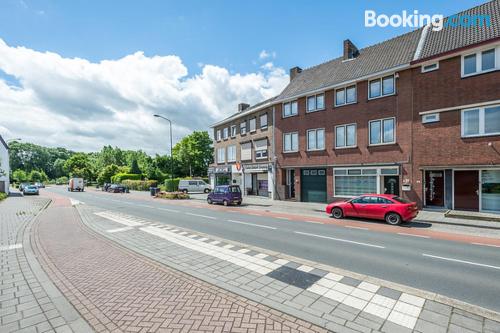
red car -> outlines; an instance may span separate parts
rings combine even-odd
[[[410,221],[418,215],[418,209],[416,203],[407,200],[394,195],[384,194],[365,194],[346,201],[341,201],[330,203],[326,208],[326,213],[337,219],[344,217],[360,217],[364,218],[385,220],[388,224],[397,225],[401,223]]]

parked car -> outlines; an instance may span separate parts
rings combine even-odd
[[[72,178],[69,180],[68,187],[68,191],[72,191],[70,192],[76,191],[80,191],[78,192],[84,191],[84,182],[83,178]]]
[[[120,184],[112,184],[108,187],[107,192],[112,193],[129,193],[129,189],[125,186]]]
[[[179,180],[178,190],[184,192],[184,193],[193,192],[198,192],[209,193],[211,189],[210,185],[205,182],[206,181],[200,180]]]
[[[326,208],[326,213],[337,219],[344,217],[359,217],[373,219],[385,220],[388,224],[397,225],[403,222],[409,222],[418,215],[418,209],[416,203],[394,195],[384,194],[365,194],[348,200],[330,203]]]
[[[241,188],[237,185],[225,185],[221,186],[216,186],[214,190],[208,194],[207,199],[208,204],[218,203],[222,203],[226,206],[233,204],[241,205],[242,201]]]
[[[18,189],[22,192],[24,189],[26,187],[32,184],[28,183],[21,183],[18,188],[20,188]]]
[[[102,191],[106,191],[107,192],[109,188],[112,184],[108,183],[104,183],[102,187]]]
[[[39,188],[45,188],[45,185],[44,184],[40,182],[35,182],[37,183],[33,184]]]
[[[33,185],[28,185],[23,188],[23,195],[39,195],[39,190],[37,186]]]

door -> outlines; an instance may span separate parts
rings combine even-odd
[[[444,191],[445,187],[444,174],[444,170],[425,170],[425,206],[433,206],[444,207]]]
[[[327,199],[326,182],[326,169],[305,169],[301,171],[301,201],[306,202],[312,202],[325,203]]]
[[[385,215],[388,210],[390,202],[386,199],[373,196],[364,197],[364,204],[360,207],[359,212],[359,216],[375,219],[384,219]]]
[[[287,182],[288,194],[288,198],[295,198],[295,170],[293,169],[287,169],[287,179],[286,177]]]
[[[461,170],[454,172],[454,209],[459,210],[479,211],[479,170]]]
[[[384,194],[391,194],[399,196],[399,187],[400,189],[399,182],[399,176],[384,176]]]
[[[350,205],[346,208],[345,216],[361,217],[365,217],[366,212],[365,208],[367,203],[368,202],[367,197],[362,196],[354,199],[350,201]]]

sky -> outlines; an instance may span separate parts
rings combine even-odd
[[[360,49],[411,30],[411,28],[369,28],[364,26],[364,10],[373,10],[381,14],[399,14],[403,11],[449,15],[485,2],[476,0],[446,1],[395,1],[391,0],[329,1],[280,0],[228,1],[127,1],[110,0],[104,1],[0,0],[0,133],[5,139],[20,138],[24,141],[53,147],[60,146],[79,151],[95,151],[108,144],[127,149],[141,149],[151,154],[168,152],[168,124],[151,116],[157,112],[172,120],[174,143],[195,130],[208,130],[211,124],[237,111],[237,103],[245,102],[253,104],[276,95],[289,83],[288,69],[295,66],[306,68],[341,56],[343,39],[350,38]]]

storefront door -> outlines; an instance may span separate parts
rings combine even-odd
[[[425,170],[425,206],[431,206],[444,207],[444,170]]]
[[[287,188],[288,192],[287,194],[287,198],[295,198],[295,170],[293,169],[287,169],[286,172],[287,172],[286,177]]]
[[[384,188],[384,194],[391,194],[399,196],[399,176],[384,176],[384,184],[383,182]]]
[[[482,191],[481,196],[481,210],[487,212],[500,213],[500,170],[483,170],[481,173],[481,187]]]
[[[462,210],[479,211],[479,170],[456,170],[454,173],[454,209],[458,210]]]

